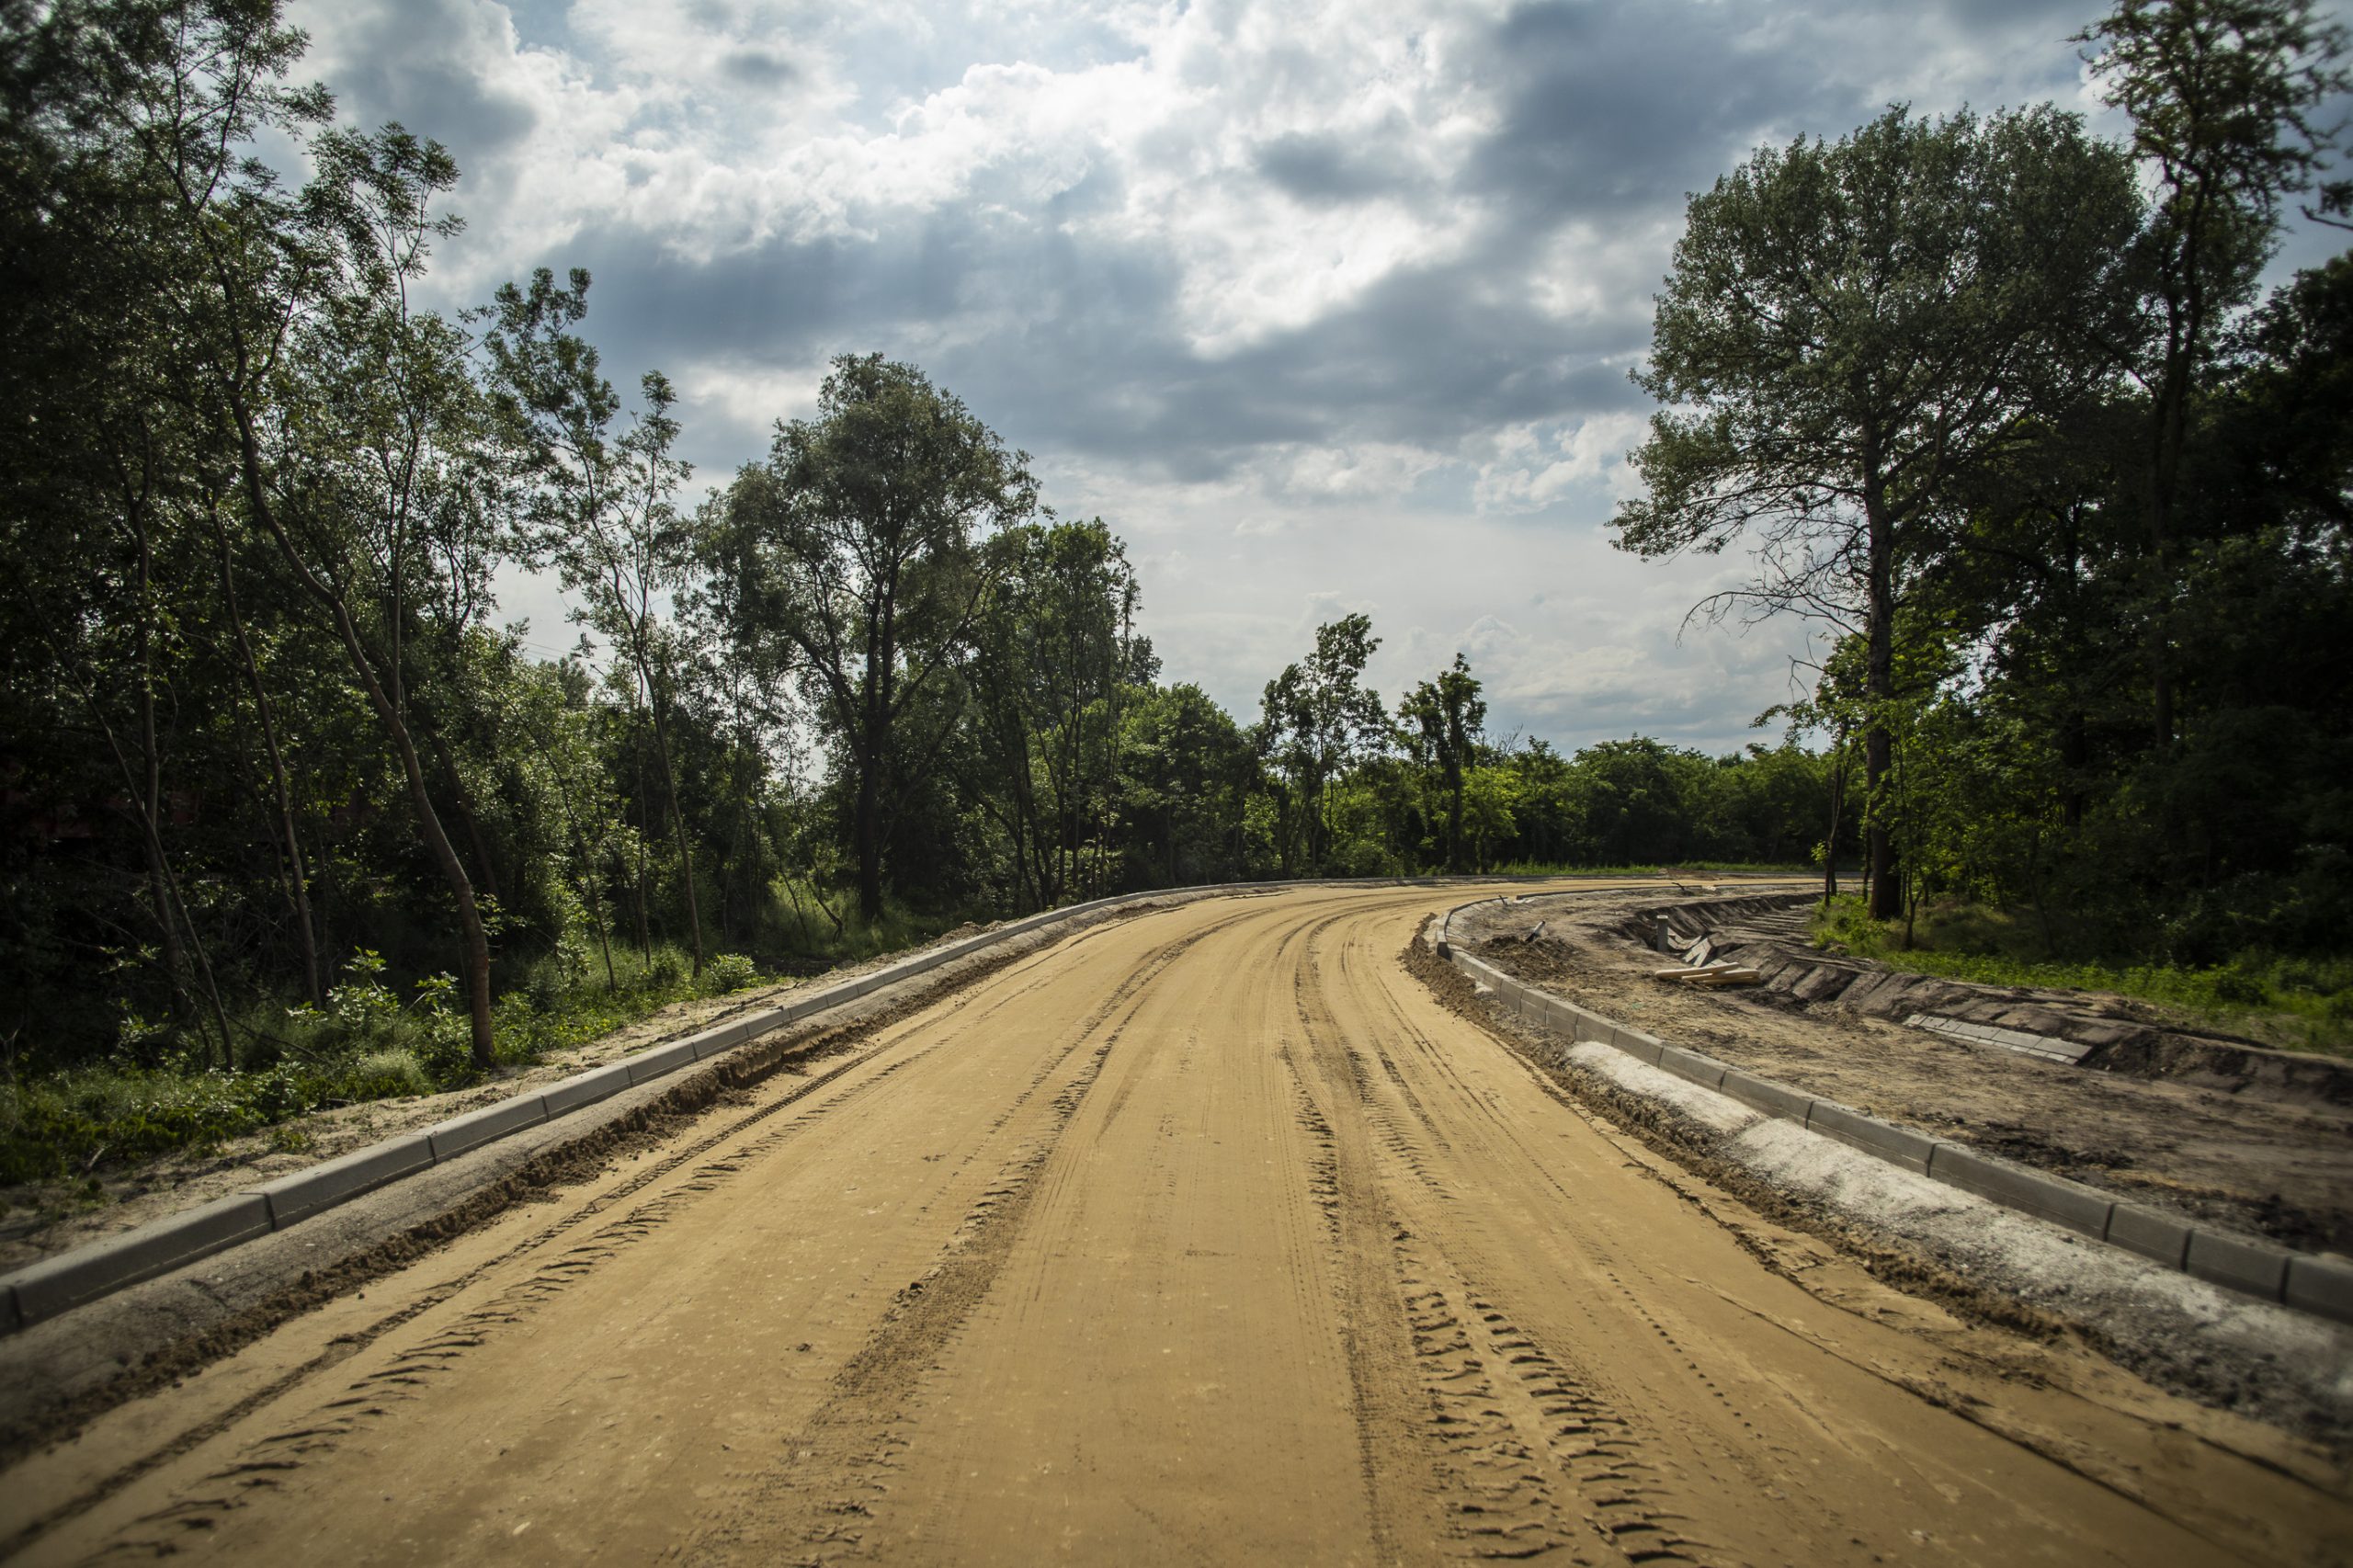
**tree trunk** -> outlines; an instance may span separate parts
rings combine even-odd
[[[153,910],[161,939],[170,1005],[176,1025],[185,1029],[195,1027],[195,1008],[184,978],[189,970],[183,949],[157,821],[161,801],[159,761],[156,755],[152,695],[145,668],[147,634],[142,627],[141,637],[140,716],[144,744],[143,778],[135,797],[142,831],[142,840]]]
[[[637,852],[634,871],[634,910],[642,957],[650,966],[651,957],[650,920],[646,844],[649,835],[650,823],[645,809],[646,791],[643,778],[642,752],[632,744],[631,752],[636,785],[635,799],[639,808],[639,826],[634,837]]]
[[[1446,779],[1449,792],[1448,828],[1448,869],[1458,874],[1462,870],[1461,859],[1465,783],[1464,774],[1459,756],[1449,765]]]
[[[1893,920],[1902,914],[1902,883],[1893,837],[1890,829],[1887,785],[1893,761],[1887,710],[1894,694],[1893,632],[1894,593],[1893,530],[1874,477],[1866,485],[1868,543],[1868,632],[1866,693],[1869,709],[1865,744],[1868,851],[1870,867],[1870,915],[1874,920]]]
[[[1824,906],[1826,910],[1838,892],[1836,863],[1839,833],[1842,824],[1847,767],[1846,733],[1842,730],[1834,744],[1835,759],[1831,793],[1828,832],[1824,844]]]
[[[661,695],[647,666],[641,663],[640,675],[645,679],[657,744],[657,756],[663,769],[676,847],[681,858],[682,877],[689,922],[693,975],[699,979],[704,966],[704,952],[693,863],[676,785],[676,778],[669,746]]]
[[[483,895],[497,901],[501,896],[495,867],[453,753],[436,723],[431,723],[431,710],[427,709],[426,733],[439,766],[449,782],[450,803],[469,840],[470,846],[476,860]]]
[[[313,1007],[325,1007],[324,976],[308,889],[308,875],[295,824],[287,773],[270,705],[243,620],[235,587],[229,542],[216,506],[210,514],[220,558],[224,601],[242,664],[253,697],[269,765],[277,830],[286,850],[285,890],[297,929],[308,999]]]
[[[881,751],[882,728],[869,707],[866,745],[860,766],[854,824],[859,914],[870,925],[881,919],[883,908],[881,829]]]

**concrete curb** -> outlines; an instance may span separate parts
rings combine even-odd
[[[1432,948],[1501,1003],[1528,1020],[1569,1033],[1574,1040],[1600,1042],[1775,1117],[1788,1119],[1906,1169],[2219,1285],[2336,1321],[2353,1324],[2353,1264],[2296,1252],[2256,1239],[2205,1227],[2112,1198],[2105,1192],[1881,1120],[1842,1105],[1737,1069],[1696,1051],[1670,1045],[1513,979],[1454,947],[1449,937],[1451,915],[1430,933]]]
[[[82,1304],[301,1221],[335,1206],[519,1131],[570,1114],[634,1086],[706,1061],[782,1028],[835,1009],[1030,933],[1134,905],[1313,887],[1443,887],[1462,881],[1494,882],[1488,878],[1307,879],[1287,881],[1216,884],[1114,896],[1039,913],[926,951],[549,1085],[392,1139],[0,1276],[0,1335],[12,1334]]]

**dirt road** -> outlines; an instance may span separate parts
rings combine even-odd
[[[1410,1563],[1494,1557],[1563,1562],[2112,1563],[2331,1561],[2353,1528],[2342,1470],[2270,1432],[2165,1397],[2085,1354],[1962,1325],[1676,1171],[1573,1105],[1520,1057],[1438,1004],[1398,960],[1421,918],[1465,892],[1321,889],[1199,903],[1100,927],[1025,959],[800,1075],[783,1075],[600,1178],[503,1218],[0,1476],[0,1535],[32,1562],[171,1550],[235,1562],[620,1562]]]

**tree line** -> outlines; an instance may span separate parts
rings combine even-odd
[[[1054,517],[1024,455],[915,367],[872,355],[836,358],[812,416],[779,422],[769,451],[698,496],[680,450],[679,394],[657,371],[621,395],[587,335],[589,277],[542,270],[463,312],[418,305],[459,171],[442,146],[398,124],[359,131],[294,75],[305,43],[273,0],[0,0],[1,374],[7,388],[0,540],[10,579],[0,628],[0,960],[11,1072],[90,1062],[250,1071],[388,1035],[384,1019],[421,1006],[443,1022],[443,1082],[511,1060],[529,1005],[789,969],[943,927],[1119,891],[1237,879],[1710,858],[1799,862],[1833,838],[1836,762],[1790,743],[1713,758],[1635,738],[1563,758],[1541,743],[1487,734],[1481,680],[1460,656],[1390,708],[1363,680],[1378,638],[1361,615],[1327,624],[1241,720],[1190,684],[1168,684],[1137,620],[1143,588],[1110,526]],[[496,574],[519,568],[557,577],[576,607],[580,650],[547,660],[497,618]]]
[[[1706,607],[1719,616],[1807,615],[1828,632],[1814,692],[1790,713],[1851,761],[1868,848],[1869,913],[1910,926],[1924,900],[2001,904],[2033,923],[2049,952],[2206,965],[2245,951],[2341,952],[2353,915],[2353,714],[2342,672],[2352,667],[2353,259],[2343,255],[2266,293],[2259,284],[2290,216],[2346,228],[2353,184],[2332,175],[2346,34],[2303,0],[2124,0],[2072,40],[2131,136],[2110,143],[2054,107],[1931,118],[1897,107],[1846,137],[1767,146],[1691,200],[1639,382],[1663,403],[1633,460],[1648,490],[1616,517],[1620,547],[1653,557],[1738,545],[1755,553],[1753,579]]]

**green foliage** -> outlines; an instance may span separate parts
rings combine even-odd
[[[274,1039],[261,1035],[262,1015],[243,1019],[239,1029],[257,1041],[248,1055],[258,1058],[265,1045],[279,1054],[269,1063],[233,1074],[176,1060],[139,1066],[119,1060],[0,1084],[0,1183],[47,1182],[119,1168],[165,1154],[208,1150],[318,1109],[371,1100],[434,1093],[479,1082],[465,1017],[454,1004],[455,983],[447,976],[428,977],[404,1005],[384,983],[381,960],[362,953],[324,1011],[295,1009]],[[756,984],[757,969],[743,955],[720,954],[697,985],[684,953],[666,944],[648,959],[627,954],[620,965],[622,986],[608,993],[598,975],[584,977],[567,990],[541,984],[545,960],[528,983],[500,999],[495,1011],[498,1065],[516,1068],[603,1037],[671,1003]]]
[[[216,1071],[192,1074],[97,1067],[77,1069],[33,1083],[13,1082],[0,1086],[0,1182],[22,1183],[85,1176],[103,1164],[127,1164],[187,1148],[205,1148],[259,1128],[272,1119],[255,1102],[278,1103],[283,1096],[283,1081],[275,1074],[251,1080]]]
[[[702,989],[709,994],[723,994],[757,984],[761,978],[755,961],[742,953],[722,953],[713,958],[706,966],[701,981]]]
[[[2098,956],[2053,957],[2016,915],[1997,908],[1970,903],[1938,903],[1916,922],[1907,946],[1904,922],[1873,922],[1859,897],[1836,898],[1814,916],[1813,941],[1826,950],[1878,960],[1895,968],[1976,983],[2106,992],[2142,999],[2177,1010],[2195,1025],[2248,1034],[2264,1044],[2353,1056],[2353,958],[2286,957],[2255,949],[2218,964],[2187,965],[2140,962]]]
[[[357,1102],[431,1093],[434,1084],[415,1053],[408,1049],[395,1048],[363,1053],[355,1059],[337,1084],[337,1097]]]
[[[1568,754],[1487,735],[1482,676],[1457,653],[1390,710],[1365,678],[1381,639],[1364,614],[1329,621],[1240,722],[1195,686],[1163,683],[1128,548],[1106,521],[1053,519],[1027,460],[917,367],[870,354],[834,358],[817,407],[699,506],[688,501],[677,392],[655,373],[617,392],[586,335],[588,277],[543,271],[471,312],[418,308],[457,166],[427,134],[339,125],[324,94],[290,85],[305,43],[278,4],[86,0],[8,13],[25,45],[0,62],[0,283],[28,308],[0,319],[0,551],[16,591],[1,608],[0,1039],[13,1040],[3,1165],[58,1176],[288,1124],[306,1108],[469,1085],[683,999],[881,955],[953,926],[1123,890],[1293,875],[1852,861],[1870,844],[1878,897],[1937,952],[1965,908],[2003,910],[2010,960],[2211,973],[2214,1006],[2353,1008],[2258,963],[2334,963],[2353,915],[2353,699],[2326,673],[2353,667],[2353,261],[2313,270],[2258,306],[2247,292],[2280,207],[2321,173],[2313,110],[2340,40],[2296,0],[2127,0],[2083,40],[2135,129],[2154,208],[2134,196],[2130,157],[2051,107],[1936,120],[1896,108],[1844,138],[1762,149],[1694,201],[1642,381],[1666,403],[1637,463],[1650,488],[1617,521],[1639,552],[1764,546],[1743,606],[1817,612],[1841,629],[1785,743],[1716,756],[1636,736]],[[497,618],[493,584],[533,565],[562,576],[597,642],[549,663]]]

